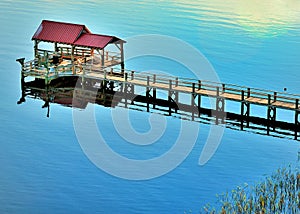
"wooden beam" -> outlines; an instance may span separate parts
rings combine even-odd
[[[103,47],[102,51],[102,55],[101,53],[102,56],[101,59],[102,57],[101,64],[103,68],[105,64],[105,50]]]
[[[72,74],[75,74],[75,70],[74,59],[74,55],[75,47],[76,46],[72,45],[71,50],[71,55],[72,69]]]
[[[124,43],[122,42],[121,41],[120,45],[121,59],[122,64],[124,61]]]
[[[54,52],[57,52],[58,50],[58,46],[56,42],[54,44]]]
[[[38,40],[34,40],[34,58],[37,58],[38,56],[38,45],[39,41]]]

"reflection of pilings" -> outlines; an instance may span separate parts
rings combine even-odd
[[[124,84],[123,89],[124,87],[124,94],[125,104],[125,108],[129,107],[128,106],[128,99],[130,102],[130,104],[133,104],[134,92],[134,85],[127,82],[128,76],[127,72],[126,74],[125,72],[125,82],[122,84]],[[131,77],[132,80],[134,78],[134,74],[132,72]]]
[[[45,96],[45,102],[43,106],[41,107],[43,108],[47,108],[47,116],[49,119],[50,113],[50,96],[49,87],[47,84],[45,87],[46,98]]]
[[[17,104],[21,104],[21,103],[25,102],[25,77],[23,72],[24,70],[24,66],[25,58],[22,58],[15,60],[20,63],[22,67],[21,72],[21,81],[20,79],[21,85],[21,97],[19,101],[18,100]]]
[[[220,89],[221,88],[217,87],[217,91],[216,104],[216,124],[219,124],[219,119],[221,119],[221,122],[224,123],[224,121],[225,113],[224,115],[225,109],[225,100],[224,98],[220,96]]]
[[[176,78],[161,79],[154,74],[150,75],[142,75],[132,71],[129,73],[124,73],[124,76],[111,72],[97,77],[85,76],[79,77],[83,90],[95,88],[104,94],[100,96],[106,101],[105,94],[111,94],[116,91],[120,91],[121,99],[125,100],[125,107],[128,108],[128,104],[135,105],[134,101],[141,100],[146,104],[146,111],[150,112],[152,108],[158,110],[162,110],[160,107],[163,103],[163,109],[169,115],[176,113],[185,118],[187,112],[191,120],[196,120],[203,112],[203,108],[201,108],[201,100],[202,96],[207,97],[212,97],[216,99],[216,106],[210,109],[210,113],[218,125],[220,121],[224,123],[226,115],[226,123],[228,118],[228,112],[225,112],[225,101],[230,100],[241,104],[241,111],[236,114],[232,114],[243,131],[245,123],[249,129],[249,122],[256,124],[253,119],[261,121],[264,131],[266,128],[268,134],[275,131],[277,132],[278,124],[286,129],[293,131],[293,135],[297,140],[299,131],[299,99],[294,98],[295,96],[291,98],[281,96],[280,93],[268,94],[252,91],[250,95],[250,88],[244,90],[244,88],[240,89],[230,88],[229,86],[225,87],[225,84],[211,84],[204,81],[188,82],[180,81]],[[277,108],[286,108],[286,107],[295,112],[295,123],[282,123],[276,119]],[[255,104],[267,107],[267,118],[262,118],[250,117],[250,105]],[[157,99],[157,89],[167,93],[167,98],[164,98],[164,101]],[[146,89],[146,93],[143,96],[135,94],[135,86]],[[182,94],[186,94],[190,95],[190,99],[185,103],[179,103],[179,98]],[[25,93],[23,89],[24,81],[24,76],[22,72],[21,79],[22,97],[18,103],[21,103],[25,98]],[[59,77],[48,84],[50,85],[59,83]],[[294,105],[287,101],[282,101],[282,99],[293,100]],[[120,89],[117,87],[121,85]]]
[[[244,126],[244,122],[246,119],[247,127],[249,127],[249,123],[250,111],[250,103],[245,100],[245,95],[244,91],[242,91],[241,104],[241,130],[243,130]],[[248,89],[248,93],[247,97],[251,96],[250,95],[250,93]]]
[[[296,109],[295,112],[295,140],[299,139],[298,138],[298,132],[300,132],[300,128],[299,113],[299,99],[296,99],[295,108]]]
[[[273,132],[275,129],[274,123],[276,120],[276,107],[271,105],[271,96],[272,95],[268,94],[268,103],[267,118],[268,122],[267,127],[267,134],[269,134],[270,130],[270,128],[273,128]],[[274,101],[276,101],[276,92],[274,95]]]

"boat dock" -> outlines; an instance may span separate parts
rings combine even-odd
[[[252,88],[237,85],[200,80],[169,76],[138,71],[126,70],[124,64],[124,51],[123,47],[124,41],[116,37],[91,34],[85,26],[47,21],[43,21],[41,25],[33,37],[35,44],[34,48],[35,56],[34,60],[25,62],[24,58],[16,60],[22,65],[21,76],[22,89],[26,88],[26,78],[31,77],[35,79],[44,81],[45,88],[49,89],[55,80],[66,77],[75,77],[79,79],[80,87],[76,86],[77,89],[86,90],[93,88],[115,96],[115,91],[120,97],[117,102],[123,102],[126,108],[136,102],[140,102],[145,104],[145,111],[149,112],[159,106],[166,108],[167,115],[178,114],[181,112],[190,112],[190,120],[196,120],[203,114],[209,114],[214,118],[216,124],[224,124],[229,117],[239,121],[239,126],[241,130],[250,127],[250,123],[259,123],[266,128],[267,134],[274,132],[278,128],[293,131],[293,139],[299,139],[300,125],[299,115],[300,111],[300,107],[299,103],[300,95]],[[66,25],[70,28],[82,28],[83,35],[74,35],[75,41],[56,41],[53,35],[46,30],[61,25]],[[285,121],[278,121],[277,116],[277,109],[283,109],[294,113],[293,123]],[[251,115],[251,106],[256,105],[265,107],[267,113],[265,118],[259,118]],[[240,112],[230,112],[230,108],[225,111],[226,101],[233,101],[240,105]],[[38,48],[38,43],[42,41],[50,42],[54,43],[54,51],[42,50]],[[215,99],[215,106],[211,106],[211,109],[206,109],[202,107],[202,97],[207,97]],[[191,97],[189,103],[182,103],[179,98],[183,94]],[[157,98],[157,91],[161,91],[167,95],[165,99]],[[104,49],[110,44],[115,46],[117,51],[113,52]],[[136,87],[143,88],[144,94],[136,93]],[[67,32],[60,32],[61,35]],[[65,38],[61,36],[58,38]],[[59,46],[60,43],[64,45]]]

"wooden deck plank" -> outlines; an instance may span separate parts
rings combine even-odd
[[[226,99],[236,101],[242,101],[242,99],[241,95],[230,93],[229,93],[225,92],[227,93],[222,93],[220,96]]]
[[[255,97],[249,97],[245,99],[247,102],[255,104],[264,105],[268,105],[268,101],[267,99],[263,99]]]
[[[281,107],[291,109],[296,109],[296,105],[294,103],[290,103],[279,101],[275,101],[277,102],[273,102],[272,105],[277,107]]]

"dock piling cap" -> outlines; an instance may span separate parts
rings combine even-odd
[[[20,58],[15,60],[18,62],[23,66],[24,64],[25,58]]]

